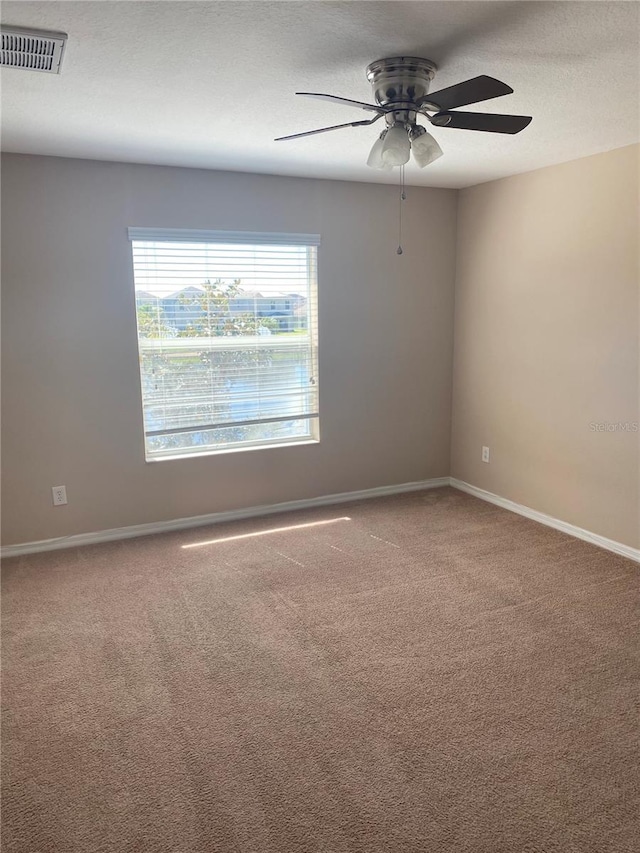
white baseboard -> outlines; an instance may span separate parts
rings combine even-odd
[[[441,477],[426,480],[304,499],[160,522],[156,522],[6,546],[0,548],[0,557],[5,558],[125,539],[165,532],[192,528],[310,508],[324,506],[446,486],[450,486],[503,508],[640,563],[640,550],[631,547],[583,529],[455,478]]]
[[[503,508],[563,532],[640,563],[640,549],[636,549],[586,530],[510,500],[455,478],[450,478],[450,485],[455,488]]]
[[[192,528],[291,511],[336,504],[409,492],[437,488],[449,485],[449,476],[419,481],[322,496],[314,498],[253,507],[161,522],[156,522],[25,543],[5,546],[0,549],[0,557],[5,558],[143,536],[158,533]]]

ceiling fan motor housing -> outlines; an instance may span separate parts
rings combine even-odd
[[[396,123],[414,124],[416,120],[415,107],[411,109],[416,101],[428,94],[430,84],[437,70],[437,65],[430,60],[418,57],[401,56],[377,60],[369,65],[366,70],[367,77],[372,86],[375,102],[381,106],[398,105],[398,109],[384,115],[388,126]]]

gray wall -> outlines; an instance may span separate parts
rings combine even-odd
[[[2,161],[3,405],[3,543],[10,544],[448,475],[449,470],[456,192],[410,187],[405,210],[405,254],[396,256],[397,192],[393,187],[5,154]],[[321,233],[319,292],[321,439],[318,445],[240,452],[183,460],[148,463],[144,461],[132,270],[126,230],[128,225],[212,229]],[[69,506],[52,507],[51,485],[67,485]]]
[[[639,483],[639,434],[632,427],[640,421],[638,375],[639,297],[638,145],[467,189],[460,193],[458,220],[452,456],[452,476],[634,548],[640,546]],[[488,465],[481,462],[481,445],[489,445],[492,459]],[[629,423],[630,431],[605,426]],[[593,430],[592,424],[604,425],[604,431]]]
[[[593,430],[591,424],[639,422],[638,145],[460,191],[410,188],[405,217],[405,255],[396,256],[397,196],[392,187],[13,155],[2,160],[3,408],[3,543],[9,544],[449,475],[636,548],[640,546],[639,432]],[[235,453],[175,461],[144,463],[132,274],[127,225],[321,233],[319,305],[320,318],[321,444]],[[51,506],[51,485],[67,484],[70,504],[62,509]],[[453,425],[451,429],[453,282],[456,277]],[[480,462],[481,445],[491,446],[491,464]]]

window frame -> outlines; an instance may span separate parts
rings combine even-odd
[[[287,248],[295,246],[304,247],[308,250],[307,259],[307,286],[306,295],[308,307],[305,323],[309,341],[309,354],[313,368],[313,385],[318,385],[318,273],[320,238],[317,234],[198,230],[137,227],[127,228],[130,245],[130,253],[134,300],[137,293],[134,244],[138,242],[157,243],[168,243],[237,244],[245,247],[272,246]],[[239,422],[230,421],[223,424],[193,426],[190,431],[211,431],[245,425],[268,423],[287,420],[308,422],[309,429],[307,434],[299,436],[286,436],[231,442],[226,446],[203,445],[190,448],[168,448],[164,450],[149,450],[148,437],[159,434],[176,434],[188,432],[189,428],[178,428],[174,431],[156,431],[147,429],[143,370],[140,365],[143,352],[138,325],[136,321],[136,343],[138,354],[138,375],[140,383],[142,432],[145,459],[147,463],[182,460],[205,456],[315,444],[320,442],[320,403],[318,386],[314,389],[316,403],[314,412],[306,412],[296,415],[277,417],[265,417]],[[265,349],[269,349],[265,341],[261,344]]]

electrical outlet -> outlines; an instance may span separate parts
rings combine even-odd
[[[67,499],[66,490],[66,486],[62,485],[52,487],[53,505],[56,506],[65,505],[68,503]]]
[[[490,451],[489,447],[483,445],[482,450],[482,462],[487,463],[491,462],[490,461]]]

